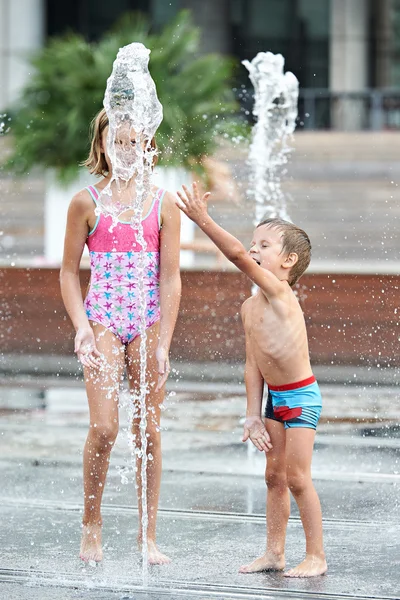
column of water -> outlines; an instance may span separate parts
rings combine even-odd
[[[281,188],[281,178],[291,150],[289,143],[295,128],[297,115],[298,89],[298,79],[290,72],[284,73],[284,57],[279,54],[275,55],[269,52],[259,52],[251,62],[246,60],[242,62],[248,70],[250,79],[254,87],[254,99],[253,114],[255,119],[248,159],[250,174],[249,180],[248,197],[255,202],[255,214],[254,221],[257,225],[262,218],[279,216],[284,219],[288,219],[285,195]]]
[[[154,151],[151,147],[150,142],[162,120],[162,106],[158,100],[155,85],[148,70],[149,50],[139,43],[133,43],[119,50],[113,66],[113,71],[107,82],[104,103],[109,122],[107,148],[112,166],[112,177],[99,199],[100,210],[112,216],[114,225],[118,222],[120,215],[129,210],[133,211],[131,226],[135,229],[137,242],[141,248],[137,265],[137,288],[139,304],[140,360],[139,404],[140,408],[140,438],[141,446],[138,456],[141,460],[141,479],[142,491],[141,496],[142,520],[141,524],[142,546],[142,564],[143,584],[148,585],[148,558],[147,539],[148,517],[147,494],[147,418],[146,399],[148,392],[148,385],[146,380],[147,360],[146,305],[145,273],[146,263],[146,243],[143,235],[142,216],[144,202],[151,192],[151,180]],[[133,179],[136,184],[132,187],[134,191],[128,205],[119,201],[117,192],[128,189]],[[132,428],[133,410],[132,401],[128,407],[129,427]],[[135,139],[134,152],[131,146],[131,137]]]

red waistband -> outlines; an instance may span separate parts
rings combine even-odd
[[[316,379],[314,375],[313,375],[308,378],[297,382],[283,385],[279,386],[274,386],[267,384],[270,391],[287,391],[296,389],[304,387],[310,385],[316,381]]]

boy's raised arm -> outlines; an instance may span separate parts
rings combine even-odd
[[[234,264],[254,282],[268,296],[274,296],[279,294],[283,289],[282,282],[274,275],[265,269],[261,268],[250,256],[246,249],[240,241],[217,224],[209,215],[207,209],[207,203],[210,193],[206,193],[201,199],[195,182],[193,188],[192,193],[186,186],[182,186],[185,193],[178,191],[177,194],[180,200],[177,204],[182,211],[201,228],[204,232],[230,261]]]

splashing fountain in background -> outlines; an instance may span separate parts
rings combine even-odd
[[[263,218],[278,216],[285,219],[289,218],[287,213],[286,198],[281,188],[281,178],[291,150],[289,145],[290,137],[293,133],[296,125],[299,82],[292,72],[284,72],[284,57],[280,54],[275,55],[269,52],[259,52],[251,62],[246,60],[241,63],[248,69],[250,79],[254,87],[254,101],[253,114],[256,120],[252,134],[252,140],[249,152],[248,161],[250,172],[248,195],[255,203],[255,225]]]
[[[270,52],[259,52],[251,62],[245,60],[241,62],[249,72],[249,76],[254,88],[254,98],[253,113],[255,120],[247,162],[249,167],[249,186],[247,191],[248,199],[254,202],[254,223],[255,227],[263,218],[278,217],[289,220],[286,197],[281,187],[281,179],[285,172],[285,167],[292,149],[288,143],[295,129],[298,112],[298,105],[299,82],[293,73],[289,72],[284,73],[284,57],[280,54],[275,55]],[[247,454],[250,470],[256,453],[254,445],[247,442]],[[253,499],[253,490],[249,489],[247,498],[248,512],[252,513]],[[252,294],[256,294],[257,286],[252,285]]]
[[[140,344],[140,384],[138,401],[140,408],[140,450],[135,450],[135,440],[131,439],[131,449],[141,460],[141,482],[143,582],[146,586],[148,577],[147,535],[148,519],[147,494],[147,439],[146,432],[147,424],[146,397],[149,389],[146,380],[147,356],[145,271],[147,267],[146,254],[146,243],[143,236],[142,215],[144,202],[151,192],[152,168],[155,151],[151,146],[151,141],[162,120],[162,107],[158,99],[155,85],[148,69],[150,51],[142,43],[133,43],[120,49],[114,62],[112,73],[108,80],[104,100],[104,105],[109,121],[107,149],[112,166],[112,178],[99,197],[97,211],[112,217],[112,229],[124,213],[132,210],[131,225],[137,233],[137,241],[141,249],[138,253],[137,271]],[[129,428],[135,416],[132,398],[128,403]],[[135,185],[132,189],[130,183],[134,177]],[[124,203],[119,197],[124,191]],[[126,200],[126,192],[130,194],[128,204]],[[135,144],[131,145],[134,137]]]

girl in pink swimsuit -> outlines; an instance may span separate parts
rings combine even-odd
[[[140,365],[139,352],[140,341],[137,290],[138,279],[137,268],[140,246],[137,242],[135,230],[130,226],[131,210],[121,215],[120,221],[110,232],[111,216],[95,215],[95,209],[101,192],[111,180],[111,165],[106,149],[108,122],[106,113],[103,109],[93,121],[93,136],[90,154],[85,164],[91,172],[103,177],[96,186],[89,186],[75,195],[69,207],[63,260],[60,277],[63,300],[76,331],[75,351],[83,366],[90,413],[90,426],[84,450],[84,502],[83,529],[80,556],[85,561],[102,561],[101,530],[101,504],[111,451],[118,432],[118,403],[120,383],[126,369],[133,402],[138,390]],[[144,238],[146,242],[146,273],[147,377],[149,391],[146,400],[150,416],[147,424],[148,452],[153,458],[147,462],[147,499],[149,523],[147,535],[148,559],[150,564],[165,564],[170,559],[159,551],[156,544],[156,521],[161,478],[160,408],[164,399],[164,387],[169,371],[168,353],[178,312],[181,287],[179,267],[180,231],[180,215],[173,195],[160,189],[154,189],[144,204],[142,221]],[[89,290],[83,302],[79,279],[79,266],[85,243],[90,251],[91,277]],[[119,201],[127,204],[135,191],[135,181],[131,180],[120,193]],[[141,496],[140,459],[138,459],[137,477],[139,514],[141,519]],[[140,444],[139,418],[134,420],[132,432]],[[143,542],[140,532],[137,539],[140,546]]]

